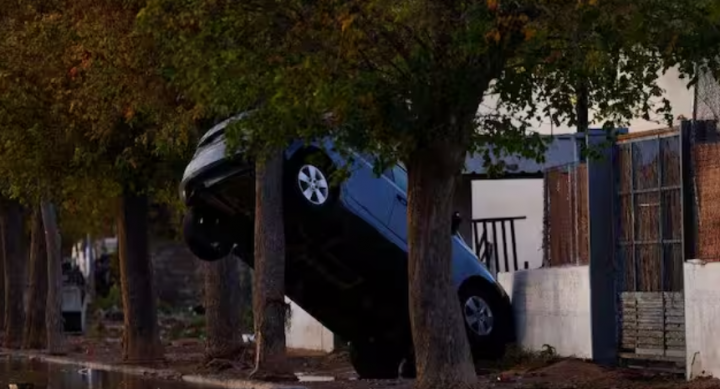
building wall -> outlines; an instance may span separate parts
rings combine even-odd
[[[300,307],[287,298],[286,299],[291,305],[291,320],[289,328],[286,329],[286,337],[287,347],[295,349],[300,349],[316,351],[332,352],[334,348],[334,334]]]
[[[182,242],[165,241],[163,242],[152,242],[150,251],[154,275],[153,280],[158,299],[164,304],[179,308],[188,308],[197,304],[201,304],[203,299],[203,275],[199,261]]]
[[[473,182],[472,189],[473,218],[520,216],[527,216],[527,220],[517,222],[518,250],[519,264],[528,261],[530,268],[539,268],[542,264],[543,200],[543,180],[486,180]],[[680,79],[677,69],[671,69],[659,78],[659,84],[666,92],[664,97],[669,100],[673,109],[673,115],[676,119],[681,116],[691,119],[693,108],[693,89],[686,88],[687,80]],[[638,118],[629,123],[629,132],[667,128],[662,117],[654,116],[649,121]],[[534,129],[543,134],[558,134],[575,132],[575,129],[567,126],[553,126],[549,120],[540,120],[535,123]],[[481,107],[480,112],[494,112],[496,102],[488,97]],[[593,123],[595,127],[603,123]],[[680,124],[677,119],[675,124]]]
[[[693,96],[694,90],[686,87],[688,80],[683,80],[679,78],[679,71],[675,68],[671,68],[666,73],[661,75],[658,81],[658,85],[665,90],[664,98],[669,99],[672,109],[672,113],[675,120],[674,125],[679,125],[680,122],[679,117],[692,118],[693,108]],[[651,112],[649,121],[640,118],[632,119],[628,125],[631,131],[642,131],[656,129],[667,128],[667,124],[662,116]],[[566,125],[554,126],[547,117],[545,120],[535,121],[533,128],[543,134],[558,134],[575,132],[575,128],[570,127]],[[492,96],[488,96],[483,103],[479,112],[496,112],[497,99]],[[594,118],[593,112],[591,108],[589,118],[592,126],[600,126],[604,123],[593,122]],[[655,102],[655,108],[662,106],[659,99]]]
[[[526,349],[539,351],[549,344],[560,356],[572,356],[582,358],[592,358],[592,341],[590,305],[590,282],[588,265],[575,267],[540,269],[498,274],[499,281],[511,297],[515,315],[517,340],[519,345]]]
[[[702,261],[688,261],[684,265],[685,305],[687,361],[687,378],[691,379],[706,376],[720,377],[720,337],[717,330],[720,319],[720,288],[720,263],[706,263]]]
[[[543,257],[542,244],[543,222],[543,181],[539,179],[530,179],[526,180],[480,180],[472,182],[472,212],[473,218],[481,218],[527,216],[526,220],[516,220],[516,236],[518,263],[521,268],[527,260],[530,269],[541,267]],[[500,271],[507,271],[502,263]]]

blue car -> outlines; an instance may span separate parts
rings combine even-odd
[[[361,378],[397,378],[400,363],[413,357],[408,307],[407,242],[407,172],[400,163],[377,177],[373,169],[373,158],[358,154],[350,162],[332,149],[330,140],[309,144],[296,142],[285,150],[284,212],[286,237],[286,295],[339,337],[349,342],[351,361]],[[218,260],[232,253],[253,266],[254,165],[241,154],[227,155],[223,131],[231,121],[243,119],[243,114],[216,125],[203,136],[193,159],[187,167],[180,188],[181,196],[187,206],[184,224],[184,237],[188,247],[199,259],[208,261]],[[457,218],[447,236],[453,243],[453,284],[457,292],[473,353],[476,358],[500,358],[514,334],[510,302],[506,293],[457,232]],[[348,167],[349,177],[337,186],[331,182],[332,172],[342,167]]]

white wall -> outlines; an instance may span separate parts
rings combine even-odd
[[[685,318],[687,356],[687,378],[691,379],[703,376],[713,376],[720,379],[720,336],[718,336],[720,319],[720,273],[720,263],[705,263],[696,260],[684,263]]]
[[[592,358],[589,266],[575,266],[573,267],[529,270],[510,273],[500,273],[498,277],[499,281],[511,297],[515,316],[518,345],[530,350],[542,350],[544,345],[551,345],[560,356],[574,356],[580,358]]]
[[[542,247],[543,219],[543,181],[539,179],[514,180],[481,180],[472,182],[472,213],[473,219],[481,218],[527,216],[526,220],[515,221],[518,263],[521,268],[526,260],[531,269],[541,267],[543,258]],[[504,264],[501,263],[501,271],[505,271]],[[511,235],[506,231],[509,240]]]
[[[286,330],[286,342],[288,348],[318,351],[332,352],[334,348],[334,337],[333,333],[322,325],[305,311],[286,297],[286,302],[291,303],[291,321],[290,328]]]

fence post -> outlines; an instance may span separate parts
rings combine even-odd
[[[685,120],[681,123],[680,142],[681,180],[682,187],[681,193],[682,235],[683,261],[697,258],[697,230],[698,226],[697,222],[698,218],[695,197],[696,193],[695,186],[695,173],[693,168],[692,149],[694,141],[694,134],[696,131],[696,126],[702,126],[703,122]]]
[[[549,236],[551,227],[550,222],[550,217],[549,208],[550,204],[549,185],[548,186],[549,178],[549,173],[547,170],[543,172],[543,228],[543,259],[541,268],[550,266],[550,241]]]
[[[614,155],[614,145],[608,146],[605,142],[605,137],[587,137],[588,146],[598,151],[599,158],[591,158],[587,160],[587,182],[589,222],[589,261],[592,355],[595,362],[605,364],[616,364],[617,356],[616,299],[614,259],[616,248],[616,243],[614,235],[614,220],[615,214],[613,210],[616,189],[614,183],[613,161]]]

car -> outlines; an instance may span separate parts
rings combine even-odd
[[[283,208],[286,236],[286,295],[335,334],[349,343],[351,362],[361,378],[396,378],[402,361],[412,360],[412,338],[410,328],[408,302],[407,172],[399,163],[378,176],[374,171],[373,158],[358,152],[348,159],[335,150],[331,140],[325,139],[314,142],[293,142],[284,152]],[[223,131],[232,122],[243,119],[248,114],[241,114],[216,125],[201,138],[194,156],[185,170],[179,193],[187,207],[183,229],[185,242],[194,255],[205,261],[219,260],[232,253],[253,266],[255,180],[253,163],[240,151],[228,154]],[[452,240],[452,282],[457,293],[473,355],[477,358],[500,358],[514,334],[512,312],[508,295],[457,232],[459,217],[455,214],[452,231],[448,231],[448,239]],[[345,179],[335,184],[336,172],[345,172]]]

